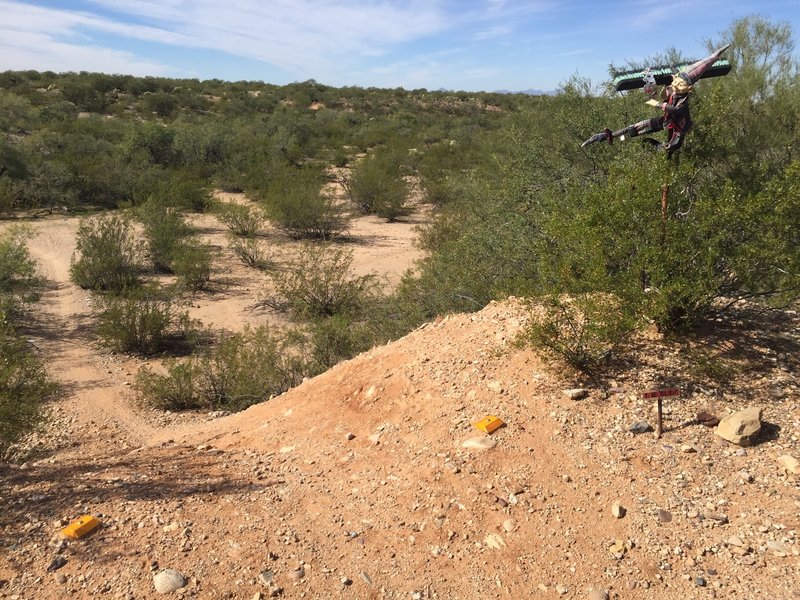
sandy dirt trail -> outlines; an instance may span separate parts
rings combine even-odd
[[[136,406],[131,386],[139,369],[146,362],[140,358],[113,354],[99,347],[94,331],[96,320],[92,294],[75,286],[69,276],[71,258],[75,251],[79,218],[59,216],[31,221],[28,226],[33,231],[27,245],[45,281],[41,300],[34,307],[34,317],[26,335],[46,358],[49,372],[63,392],[55,408],[68,417],[82,434],[75,444],[92,444],[103,454],[108,447],[122,449],[160,443],[174,435],[192,419],[172,415],[168,417]],[[212,277],[213,291],[198,294],[186,305],[189,315],[213,330],[239,331],[246,325],[255,326],[266,324],[282,327],[287,324],[284,317],[254,307],[268,280],[265,275],[242,265],[231,250],[226,228],[211,213],[191,217],[201,240],[215,251],[215,268]],[[423,253],[413,245],[417,234],[415,227],[429,218],[428,211],[423,210],[405,222],[389,224],[376,217],[354,218],[346,246],[354,252],[353,270],[355,274],[374,273],[389,286],[397,284],[402,273]],[[270,229],[261,242],[284,259],[299,245],[295,242],[287,242]],[[247,202],[241,194],[228,194],[223,201]],[[0,231],[11,226],[0,222]]]
[[[130,361],[113,362],[98,355],[92,332],[92,310],[90,294],[75,286],[69,279],[70,260],[75,248],[75,236],[79,223],[78,219],[45,220],[36,224],[36,232],[28,244],[31,255],[38,262],[40,271],[45,280],[45,289],[42,299],[36,306],[37,313],[29,336],[35,344],[48,358],[48,370],[65,392],[59,406],[75,419],[107,429],[110,425],[123,435],[121,442],[131,445],[142,445],[155,436],[158,431],[147,423],[130,403],[129,381],[132,377],[125,375],[137,367]]]

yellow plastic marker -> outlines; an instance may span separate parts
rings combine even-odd
[[[503,425],[504,423],[502,420],[495,416],[488,416],[473,424],[476,428],[488,434],[492,433]]]
[[[85,515],[80,517],[61,530],[61,534],[65,537],[72,539],[78,539],[86,535],[95,529],[101,524],[98,519],[91,515]]]

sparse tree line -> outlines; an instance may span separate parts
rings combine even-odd
[[[524,339],[580,368],[597,374],[643,323],[655,323],[662,331],[685,332],[743,299],[771,306],[792,306],[800,295],[800,76],[791,27],[754,16],[736,21],[708,47],[730,43],[731,74],[698,84],[692,106],[695,128],[677,157],[669,162],[638,141],[580,150],[587,133],[648,116],[642,95],[598,95],[589,82],[573,77],[552,97],[326,87],[313,81],[278,87],[256,82],[233,83],[30,72],[0,73],[0,213],[48,209],[129,208],[129,213],[91,216],[82,225],[72,275],[78,285],[101,291],[99,335],[118,351],[176,354],[162,374],[144,370],[136,386],[156,406],[241,408],[444,312],[478,310],[490,301],[513,295],[530,298],[535,307]],[[274,290],[262,304],[286,313],[296,325],[289,334],[258,328],[213,341],[179,309],[181,300],[210,286],[214,251],[200,243],[184,217],[187,212],[213,210],[231,231],[230,248],[245,264],[270,274]],[[420,232],[426,256],[391,294],[381,293],[374,279],[352,276],[349,256],[334,240],[346,234],[353,210],[397,221],[407,215],[412,184],[435,209],[435,220]],[[267,220],[289,237],[310,243],[291,264],[278,264],[257,234]],[[251,205],[218,205],[208,200],[210,188],[247,192]],[[174,273],[175,286],[155,285],[149,273]],[[346,191],[348,204],[325,192],[334,180]],[[671,189],[666,214],[662,215],[660,199],[665,183]]]

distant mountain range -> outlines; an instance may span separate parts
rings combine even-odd
[[[496,90],[491,93],[508,94],[514,94],[537,95],[546,95],[551,96],[556,94],[556,90],[548,90],[528,89],[526,90],[515,91],[507,90]],[[443,88],[440,88],[434,91],[441,92],[451,93],[455,90]]]
[[[508,94],[514,94],[537,95],[555,95],[557,91],[550,90],[526,89],[528,90],[515,91],[503,90],[497,90],[493,93]]]

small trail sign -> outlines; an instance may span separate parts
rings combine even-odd
[[[645,392],[642,394],[642,398],[645,399],[662,398],[669,397],[675,397],[680,396],[680,388],[666,388],[668,389],[654,390]]]
[[[662,402],[664,398],[672,398],[680,396],[680,388],[667,388],[663,389],[646,391],[642,393],[642,399],[657,399],[657,437],[660,438],[663,430],[663,411]]]

